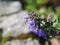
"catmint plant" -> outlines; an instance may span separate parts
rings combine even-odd
[[[44,18],[41,18],[42,15],[38,15],[37,17],[35,11],[32,11],[29,15],[29,17],[26,17],[26,20],[29,21],[29,26],[28,27],[29,27],[29,29],[31,29],[34,34],[38,35],[39,37],[42,37],[44,40],[48,40],[56,36],[58,36],[60,34],[60,30],[54,27],[53,27],[53,24],[56,22],[56,20],[55,21],[49,20],[50,19],[54,16],[52,14],[48,14],[45,20],[45,17]],[[42,23],[42,20],[44,23]],[[27,19],[30,19],[30,20]],[[47,21],[48,20],[48,21]],[[44,24],[45,23],[45,24]]]

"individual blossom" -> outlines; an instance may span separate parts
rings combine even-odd
[[[47,37],[45,33],[41,27],[39,30],[38,28],[38,33],[39,37],[44,37],[42,38],[47,39]]]
[[[52,16],[52,14],[48,14],[48,17],[46,18],[51,18]]]
[[[35,20],[31,20],[29,24],[29,28],[32,29],[35,27]]]
[[[26,23],[27,21],[28,23],[29,16],[27,16],[24,18]]]
[[[38,30],[39,36],[43,36],[44,38],[45,35],[43,31],[41,30],[43,29],[40,29]]]
[[[45,33],[42,29],[34,28],[36,29],[32,30],[34,34],[39,35],[37,36],[42,37],[47,40],[47,37]]]
[[[32,10],[31,15],[35,15],[35,12],[33,11]]]
[[[33,33],[37,35],[38,35],[38,28],[35,28],[34,26],[34,30],[32,30]]]
[[[35,19],[31,20],[29,24],[32,26],[35,25],[35,20],[33,20]]]
[[[56,35],[60,35],[60,32],[58,31],[57,30]]]

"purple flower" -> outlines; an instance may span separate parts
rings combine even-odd
[[[33,15],[35,15],[35,12],[33,11],[30,13]]]
[[[29,24],[29,28],[33,30],[34,30],[35,25],[35,21],[33,20],[31,20]]]
[[[42,29],[40,29],[38,30],[39,36],[45,36],[45,35]]]
[[[33,26],[29,26],[29,29],[34,30],[35,30],[35,27]]]
[[[50,14],[48,14],[48,18],[51,18],[53,16]]]
[[[60,32],[56,32],[56,35],[60,35]]]
[[[44,29],[39,29],[38,32],[39,37],[44,37],[42,38],[47,39],[47,37],[44,31],[42,30]]]
[[[39,35],[37,36],[42,37],[47,40],[46,34],[45,33],[42,29],[38,29],[34,27],[32,27],[32,31],[33,33]]]
[[[35,34],[39,35],[38,34],[38,29],[34,27],[36,29],[32,30],[34,33]]]
[[[29,25],[29,29],[31,29],[33,33],[38,35],[40,37],[44,37],[42,38],[47,39],[46,35],[45,34],[45,33],[42,28],[39,29],[35,27],[35,20],[34,19],[30,21]]]
[[[26,23],[27,21],[28,23],[29,16],[27,16],[24,18]]]
[[[29,21],[31,22],[29,23],[31,26],[35,25],[35,20],[31,20],[33,21]]]

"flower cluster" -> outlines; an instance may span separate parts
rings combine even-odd
[[[52,14],[48,14],[47,18],[41,18],[41,15],[40,16],[38,15],[37,17],[35,12],[33,11],[29,14],[30,15],[25,17],[26,23],[28,21],[28,19],[30,19],[30,21],[29,21],[29,29],[31,29],[33,33],[33,32],[38,35],[39,37],[43,37],[44,39],[48,39],[48,36],[50,38],[50,37],[55,37],[55,35],[57,35],[60,34],[60,32],[59,32],[60,30],[59,30],[53,27],[54,22],[52,22],[51,20],[47,21],[48,19],[52,18]],[[46,20],[46,21],[45,20]],[[56,22],[56,21],[55,21]],[[43,23],[44,22],[44,23]]]

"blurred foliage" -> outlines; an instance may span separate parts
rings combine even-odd
[[[36,0],[36,5],[39,6],[40,6],[48,2],[50,0]]]
[[[2,41],[4,42],[9,39],[10,33],[9,32],[3,36],[2,37]]]
[[[37,7],[38,7],[48,2],[50,0],[24,0],[25,4],[25,8],[24,6],[25,9],[30,11],[35,9],[36,11]]]
[[[56,12],[59,16],[60,14],[60,6],[56,7]]]
[[[35,6],[31,5],[27,5],[29,6],[26,6],[26,10],[31,11],[31,10],[35,10]]]
[[[60,40],[60,36],[56,36],[56,39]]]
[[[56,13],[58,16],[58,21],[60,24],[60,6],[59,6],[57,7],[56,8]]]
[[[1,42],[0,42],[0,45],[4,44]]]

